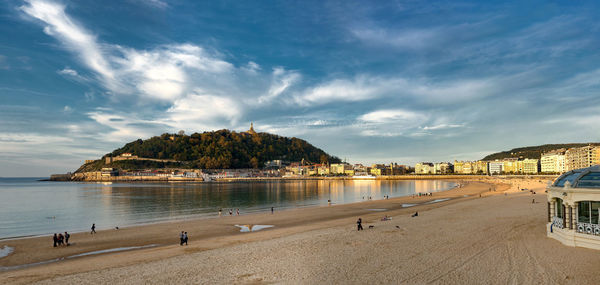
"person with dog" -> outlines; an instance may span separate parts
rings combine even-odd
[[[360,218],[358,218],[357,223],[357,230],[359,231],[363,230],[362,223],[362,219]]]

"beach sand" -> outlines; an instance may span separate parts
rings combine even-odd
[[[93,283],[154,283],[336,283],[489,283],[494,284],[529,283],[599,283],[600,276],[594,272],[600,267],[600,251],[567,247],[545,236],[546,212],[545,181],[513,179],[462,182],[463,187],[420,198],[407,197],[350,204],[289,210],[270,213],[156,224],[117,230],[100,231],[95,235],[81,233],[72,235],[73,247],[53,249],[50,237],[0,241],[0,247],[6,245],[16,248],[12,254],[0,260],[0,266],[11,266],[48,260],[98,250],[133,246],[160,245],[152,248],[82,257],[16,270],[0,272],[0,283],[65,283],[70,284]],[[259,232],[242,233],[235,225],[275,225]],[[179,246],[178,234],[183,229],[190,233],[190,246]],[[355,221],[362,216],[365,230],[357,233]],[[517,185],[521,188],[533,189],[537,194],[517,190]],[[379,221],[385,215],[393,216],[392,221]],[[420,204],[409,208],[402,208],[402,204]],[[435,203],[428,202],[446,198],[451,200]],[[419,217],[409,217],[418,210]]]

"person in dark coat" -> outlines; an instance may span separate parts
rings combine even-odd
[[[65,244],[68,246],[70,245],[69,242],[70,234],[67,233],[69,232],[65,232],[64,235],[65,240]]]
[[[58,241],[58,237],[56,233],[55,233],[53,237],[53,247],[57,247]]]
[[[363,230],[362,224],[362,220],[360,217],[357,221],[357,229],[358,231]]]

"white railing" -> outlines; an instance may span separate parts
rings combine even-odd
[[[559,217],[554,216],[552,219],[552,223],[553,227],[557,227],[561,229],[563,228],[563,219]]]
[[[597,224],[585,223],[578,222],[577,225],[577,232],[582,233],[594,235],[600,235],[600,225]]]

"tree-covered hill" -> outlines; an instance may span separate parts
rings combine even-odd
[[[572,143],[568,144],[548,144],[537,146],[533,146],[517,148],[512,149],[508,151],[504,151],[488,155],[481,160],[492,160],[508,158],[529,158],[540,159],[542,154],[550,151],[563,148],[568,149],[568,148],[581,147],[589,145],[600,145],[600,143]]]
[[[278,159],[289,161],[302,161],[316,163],[324,162],[335,163],[341,160],[331,155],[301,139],[284,137],[266,133],[244,132],[237,132],[226,130],[220,130],[211,132],[195,133],[191,135],[175,134],[165,134],[144,140],[140,139],[129,143],[122,147],[104,156],[101,162],[96,162],[90,167],[83,167],[79,170],[97,169],[101,167],[105,167],[104,158],[108,156],[115,157],[124,153],[129,153],[143,158],[166,159],[178,161],[177,163],[161,163],[154,161],[133,160],[112,162],[111,166],[127,169],[174,167],[209,169],[246,168],[261,168],[266,161]]]

